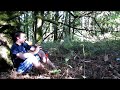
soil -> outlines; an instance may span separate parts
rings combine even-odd
[[[0,72],[0,79],[120,79],[120,62],[119,60],[115,60],[117,59],[111,56],[113,55],[102,55],[98,56],[90,58],[82,58],[78,57],[78,58],[73,57],[66,63],[65,64],[64,60],[62,56],[55,58],[57,57],[51,56],[50,57],[57,67],[60,71],[61,72],[54,73],[50,73],[40,72],[37,70],[33,68],[30,72],[24,75],[17,75],[15,71],[15,70],[12,69],[5,71]],[[48,67],[47,67],[50,71],[52,69]]]

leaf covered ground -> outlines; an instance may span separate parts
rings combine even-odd
[[[61,56],[56,57],[52,56],[50,57],[57,67],[57,70],[52,70],[52,72],[52,73],[39,72],[39,71],[34,69],[34,68],[28,73],[24,75],[17,75],[15,71],[16,70],[10,69],[12,70],[2,71],[0,73],[0,79],[120,79],[120,61],[115,58],[111,55],[100,55],[102,56],[98,56],[90,58],[75,57],[75,56],[67,61],[67,63],[65,62],[63,62],[63,57]],[[50,70],[51,70],[49,67],[46,67]]]

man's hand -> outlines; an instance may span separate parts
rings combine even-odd
[[[32,43],[31,41],[26,41],[28,40],[24,41],[29,45],[30,45],[31,47]]]
[[[33,51],[31,52],[35,51],[36,48],[33,46],[30,48],[30,51]]]
[[[35,54],[37,54],[38,53],[40,49],[39,46],[36,46],[34,53]]]
[[[42,50],[42,48],[43,47],[39,46],[40,50]]]
[[[35,44],[35,47],[39,47],[40,50],[42,50],[42,46],[41,46],[37,44]]]

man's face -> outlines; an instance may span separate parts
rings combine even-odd
[[[26,39],[26,35],[23,33],[22,32],[18,38],[17,36],[17,40],[21,43],[24,43]]]

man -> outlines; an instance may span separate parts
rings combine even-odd
[[[17,72],[20,74],[26,73],[27,72],[34,66],[36,68],[40,70],[46,70],[44,66],[40,61],[42,59],[43,62],[48,64],[52,67],[55,68],[55,65],[50,61],[48,57],[47,58],[45,54],[40,48],[40,46],[38,46],[34,47],[29,45],[25,42],[26,40],[26,34],[24,32],[20,31],[19,31],[15,33],[13,37],[13,41],[14,43],[11,48],[12,59],[14,64],[14,68],[15,67]],[[36,56],[40,56],[41,58],[41,59],[36,57]],[[30,51],[32,52],[27,52]]]

